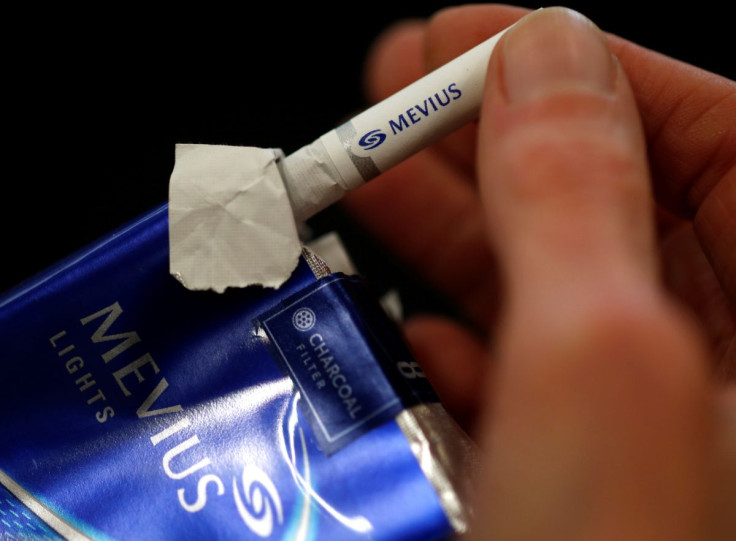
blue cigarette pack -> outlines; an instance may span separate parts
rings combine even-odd
[[[359,278],[329,271],[321,260],[306,249],[292,278],[278,290],[255,287],[218,293],[188,291],[169,274],[166,206],[155,210],[0,297],[0,348],[2,352],[0,468],[0,539],[233,539],[426,540],[446,538],[463,530],[467,515],[460,488],[472,447],[443,410],[395,328]]]

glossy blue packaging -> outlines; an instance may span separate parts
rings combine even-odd
[[[279,291],[254,288],[216,293],[188,291],[169,275],[166,208],[159,208],[0,298],[0,348],[2,352],[0,474],[0,539],[233,539],[426,540],[446,538],[458,528],[444,494],[426,466],[420,467],[410,442],[407,412],[433,397],[430,389],[379,309],[353,278],[327,273],[316,258],[304,257],[291,279]]]

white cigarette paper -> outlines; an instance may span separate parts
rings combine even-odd
[[[171,247],[171,272],[190,289],[212,289],[222,292],[225,288],[255,285],[278,287],[286,281],[297,265],[301,246],[295,223],[305,220],[339,199],[348,191],[354,189],[477,117],[481,102],[487,67],[491,53],[503,31],[285,158],[278,160],[274,150],[228,147],[189,145],[178,147],[176,164],[171,178],[169,220]]]
[[[301,249],[287,194],[275,162],[282,154],[272,149],[210,145],[176,145],[176,167],[171,176],[169,210],[170,272],[186,287],[194,290],[211,289],[221,293],[228,287],[245,287],[255,284],[276,288],[287,280],[298,262]]]

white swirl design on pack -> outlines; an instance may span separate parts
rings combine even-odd
[[[249,529],[261,538],[268,538],[274,530],[274,522],[283,523],[283,512],[281,500],[275,486],[271,480],[263,471],[253,464],[249,464],[244,467],[241,477],[243,492],[242,498],[237,482],[237,478],[233,478],[233,491],[236,507],[242,519]]]

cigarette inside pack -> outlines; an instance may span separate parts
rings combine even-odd
[[[295,272],[281,288],[251,287],[223,292],[190,291],[169,274],[167,209],[164,205],[0,297],[0,345],[4,351],[0,398],[3,402],[3,443],[0,447],[0,536],[81,539],[271,539],[412,540],[443,539],[465,530],[469,510],[461,490],[473,467],[474,446],[445,412],[401,336],[360,277],[333,271],[309,249],[302,250]]]

